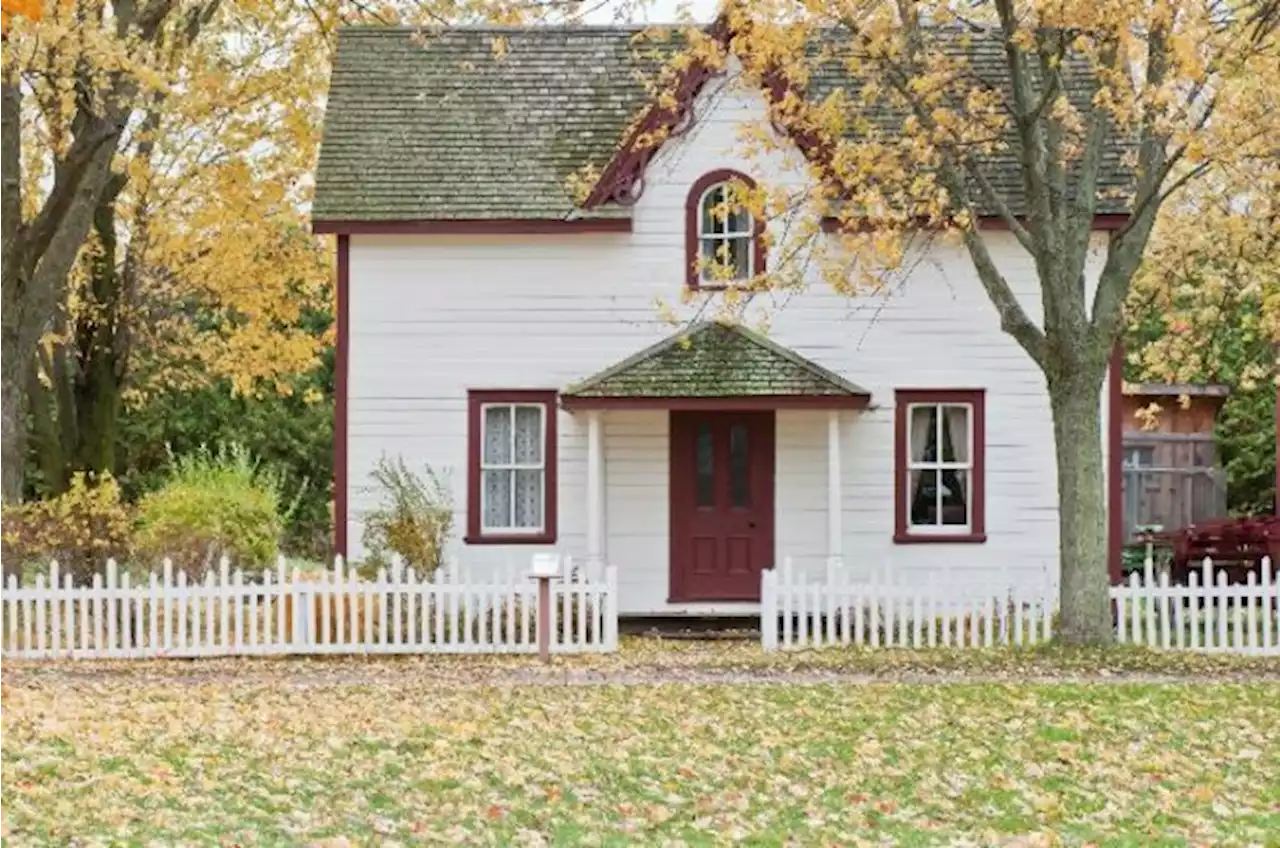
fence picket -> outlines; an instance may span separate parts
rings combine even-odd
[[[63,574],[63,603],[61,603],[61,615],[63,615],[63,630],[64,636],[67,641],[67,656],[71,656],[76,649],[76,617],[72,605],[76,594],[73,589],[77,587],[72,581],[72,575]],[[58,607],[54,606],[54,615],[58,615]]]
[[[1223,651],[1229,647],[1228,630],[1227,579],[1225,571],[1220,570],[1217,574],[1216,586],[1217,590],[1215,595],[1218,608],[1215,612],[1217,628],[1217,641],[1216,648]]]
[[[1199,601],[1204,597],[1199,590],[1200,586],[1199,574],[1193,571],[1189,575],[1189,593],[1188,610],[1190,622],[1189,629],[1189,647],[1193,650],[1199,649],[1202,642],[1208,641],[1201,638],[1200,605]]]
[[[60,593],[63,599],[61,606],[63,643],[61,653],[68,657],[73,656],[75,648],[75,636],[76,632],[74,615],[75,611],[74,600],[75,595],[73,575],[62,573],[62,589]]]
[[[1249,571],[1248,579],[1244,581],[1247,586],[1248,620],[1245,626],[1243,647],[1248,649],[1249,653],[1253,653],[1258,646],[1258,598],[1260,594],[1256,578],[1253,571]]]
[[[980,628],[981,624],[980,617],[980,599],[976,598],[970,598],[967,604],[967,610],[969,618],[969,647],[980,647]]]
[[[19,603],[16,598],[17,588],[17,575],[11,572],[8,577],[8,596],[6,600],[5,608],[7,631],[7,641],[4,647],[11,651],[17,647],[18,632],[17,623],[19,618],[18,609]]]
[[[173,646],[173,642],[171,606],[172,601],[171,590],[173,583],[173,567],[171,559],[167,557],[162,561],[161,605],[163,620],[161,627],[164,650],[171,653]]]
[[[615,567],[572,567],[554,587],[551,619],[536,623],[535,585],[519,570],[509,566],[474,574],[452,566],[426,578],[398,563],[391,577],[381,568],[375,580],[364,580],[344,562],[336,561],[332,572],[305,576],[296,568],[286,577],[284,564],[262,570],[260,581],[223,561],[200,580],[188,580],[185,570],[161,567],[135,587],[114,563],[81,584],[52,566],[49,575],[37,575],[34,587],[25,587],[15,578],[7,581],[0,604],[3,657],[69,657],[76,658],[240,655],[275,653],[390,653],[469,650],[476,652],[535,652],[532,627],[547,626],[557,651],[611,651],[617,647],[617,573]],[[823,610],[815,593],[805,621],[806,633],[822,640]],[[455,620],[447,625],[446,601]],[[802,587],[815,592],[816,583]],[[58,584],[45,585],[54,576]]]
[[[399,643],[403,648],[415,645],[417,641],[417,629],[418,617],[417,612],[418,602],[422,595],[422,588],[418,578],[417,570],[407,564],[404,570],[404,592],[405,598],[403,640]]]
[[[1053,640],[1057,588],[1052,576],[1035,586],[1001,577],[1003,595],[940,593],[930,576],[916,585],[906,576],[883,569],[872,569],[866,579],[852,581],[845,570],[826,569],[825,579],[784,581],[785,567],[776,574],[778,590],[762,593],[762,617],[783,616],[781,639],[764,638],[765,649],[814,647],[835,643],[834,634],[846,630],[839,617],[841,609],[853,606],[851,643],[873,647],[936,646],[966,648],[1002,645],[1033,646]],[[1280,655],[1277,608],[1280,597],[1280,580],[1270,560],[1264,560],[1259,571],[1250,571],[1243,585],[1229,585],[1226,571],[1215,571],[1211,559],[1190,573],[1187,585],[1172,586],[1169,573],[1146,562],[1141,573],[1130,573],[1126,582],[1110,589],[1118,641],[1164,650],[1228,651],[1255,654]],[[793,618],[796,626],[794,633],[787,632]]]
[[[89,654],[90,645],[90,602],[90,587],[86,584],[79,587],[77,593],[79,600],[79,648],[81,657]],[[68,579],[68,586],[72,585]]]
[[[1188,592],[1181,587],[1171,587],[1172,596],[1170,601],[1173,605],[1173,616],[1174,646],[1178,649],[1184,649],[1186,645],[1186,609]]]
[[[1271,571],[1271,557],[1262,557],[1262,629],[1262,653],[1271,653],[1271,649],[1275,642],[1272,638],[1271,625],[1275,621],[1276,599],[1276,588],[1280,581]]]

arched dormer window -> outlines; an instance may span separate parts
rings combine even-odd
[[[688,268],[688,286],[698,288],[721,288],[744,283],[765,271],[765,248],[763,238],[763,223],[755,218],[745,204],[744,191],[755,188],[755,182],[748,176],[733,170],[716,170],[705,175],[693,184],[687,200],[687,226],[686,249]]]

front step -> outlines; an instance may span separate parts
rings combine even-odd
[[[691,619],[687,617],[663,617],[619,618],[619,630],[621,634],[668,640],[688,640],[709,641],[716,640],[733,641],[760,640],[759,616],[736,616],[732,617],[714,617]]]

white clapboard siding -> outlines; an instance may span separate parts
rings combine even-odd
[[[1018,584],[1003,594],[958,596],[951,584],[927,580],[885,568],[863,577],[843,566],[830,566],[817,578],[793,567],[789,558],[778,568],[762,574],[762,642],[765,650],[811,648],[835,645],[896,648],[1025,646],[1045,643],[1052,638],[1054,613],[1053,588],[1047,581],[1041,591],[1029,591]]]
[[[288,570],[282,558],[274,568],[246,574],[224,560],[197,581],[165,560],[161,571],[135,583],[113,561],[87,585],[78,586],[52,562],[48,575],[37,575],[31,586],[22,586],[12,574],[3,590],[3,657],[21,659],[153,658],[295,654],[520,653],[538,651],[538,584],[523,570],[486,568],[480,577],[453,561],[426,578],[397,562],[368,581],[347,568],[339,556],[332,571],[317,575]],[[611,652],[617,648],[617,573],[613,566],[588,571],[566,560],[565,577],[551,582],[550,648],[554,653]]]
[[[1126,584],[1112,588],[1111,595],[1116,607],[1117,640],[1122,643],[1173,649],[1258,655],[1280,655],[1280,624],[1277,620],[1278,596],[1277,575],[1269,558],[1263,560],[1259,574],[1249,573],[1244,584],[1229,585],[1225,571],[1215,571],[1212,561],[1206,557],[1199,571],[1191,571],[1187,586],[1171,585],[1167,571],[1157,571],[1148,557],[1141,575],[1133,573]]]

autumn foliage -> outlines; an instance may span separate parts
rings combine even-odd
[[[94,480],[82,472],[72,476],[68,490],[55,498],[3,507],[3,559],[6,573],[22,574],[27,566],[43,573],[53,559],[57,561],[63,574],[70,575],[78,585],[87,585],[93,574],[103,572],[107,558],[127,559],[132,549],[133,531],[131,509],[122,502],[119,485],[108,473]]]

